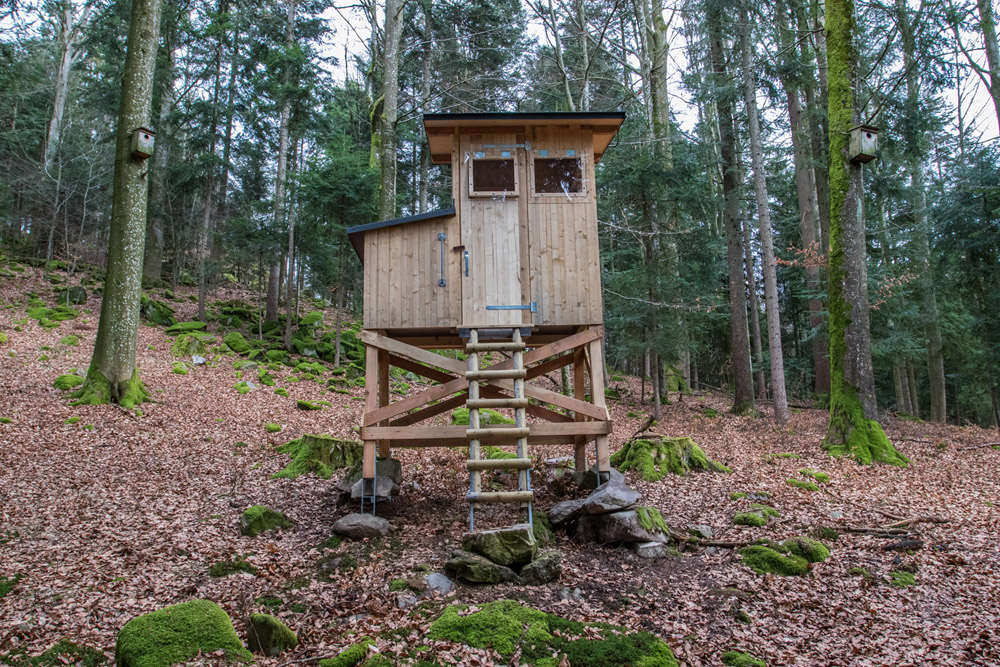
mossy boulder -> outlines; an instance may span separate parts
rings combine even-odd
[[[514,424],[514,420],[493,409],[479,409],[481,427],[500,424]],[[458,408],[452,412],[451,421],[452,425],[469,425],[469,412],[468,408]]]
[[[221,651],[231,660],[249,661],[253,655],[244,648],[233,627],[230,617],[214,602],[207,600],[192,600],[131,619],[120,631],[115,648],[115,662],[118,667],[168,667],[174,664],[191,660],[200,655],[206,655]]]
[[[174,362],[172,368],[173,374],[182,375],[188,375],[189,371],[187,364],[183,362]]]
[[[515,581],[518,576],[512,569],[494,562],[479,554],[463,551],[457,551],[452,554],[452,558],[445,563],[445,569],[450,575],[467,583],[478,584],[492,584]]]
[[[203,356],[208,353],[207,344],[211,343],[214,339],[210,336],[196,332],[194,333],[181,333],[177,335],[171,347],[171,354],[175,357],[189,357],[197,354]]]
[[[343,651],[334,658],[321,660],[318,667],[355,667],[365,660],[369,653],[370,647],[374,646],[374,641],[366,636],[357,642]]]
[[[478,648],[491,648],[507,659],[519,652],[518,664],[556,667],[561,659],[553,656],[565,656],[570,665],[590,667],[676,667],[678,663],[667,643],[647,632],[630,632],[624,628],[607,624],[587,625],[524,606],[512,600],[500,600],[483,605],[477,612],[467,614],[468,605],[454,605],[445,609],[428,630],[427,638],[456,642]]]
[[[60,339],[59,343],[62,345],[71,346],[78,346],[80,341],[79,336],[73,334],[69,334]]]
[[[296,647],[298,643],[297,635],[284,623],[276,617],[266,614],[257,613],[250,616],[247,637],[247,645],[250,650],[271,657],[277,656],[285,650]]]
[[[787,479],[786,484],[793,487],[798,488],[809,491],[818,491],[819,489],[818,485],[814,482],[805,481],[796,479]]]
[[[183,333],[199,332],[207,330],[207,323],[198,321],[187,321],[185,322],[178,322],[168,327],[164,332],[168,335],[177,335]]]
[[[144,292],[141,296],[140,307],[140,316],[144,319],[155,324],[166,326],[171,326],[175,324],[174,311],[173,307],[165,303],[151,299]]]
[[[822,543],[808,537],[801,536],[785,540],[782,544],[791,554],[801,557],[811,563],[817,563],[825,561],[830,555],[829,549]]]
[[[224,344],[235,353],[241,355],[248,354],[253,348],[246,340],[242,334],[234,331],[227,334],[223,339]]]
[[[771,546],[761,545],[753,545],[740,549],[744,564],[761,574],[774,574],[782,576],[796,576],[806,574],[809,568],[809,563],[805,558],[792,554],[786,555]]]
[[[708,458],[698,445],[689,437],[661,438],[656,440],[642,439],[629,441],[611,457],[611,465],[620,470],[636,470],[645,481],[660,481],[668,474],[687,475],[690,471],[733,472],[726,466]]]
[[[66,391],[79,386],[84,383],[84,378],[75,374],[65,374],[57,377],[53,383],[53,387],[61,391]]]
[[[292,459],[288,466],[273,475],[274,478],[294,479],[303,474],[311,472],[324,479],[329,479],[335,469],[352,466],[361,461],[363,451],[362,442],[335,438],[327,434],[305,434],[300,439],[292,440],[277,448],[277,451],[290,455]]]
[[[722,663],[728,667],[767,667],[767,663],[747,652],[729,651],[725,651],[721,657]]]
[[[301,410],[305,410],[309,411],[316,410],[320,410],[324,407],[317,402],[301,399],[296,401],[296,407]]]
[[[277,529],[294,527],[295,523],[283,513],[261,505],[256,505],[246,509],[240,520],[240,528],[243,535],[254,537],[264,532]]]
[[[520,566],[525,565],[533,560],[537,554],[538,548],[531,526],[527,523],[509,527],[468,533],[463,537],[462,548],[466,551],[479,554],[500,565],[509,566]]]

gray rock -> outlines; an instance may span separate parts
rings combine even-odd
[[[205,357],[198,355],[192,355],[192,362],[195,366],[202,365],[206,364],[207,361]],[[247,384],[250,385],[249,381]]]
[[[281,620],[273,616],[265,614],[251,614],[249,619],[247,636],[248,640],[248,647],[251,651],[271,657],[277,656],[287,649],[295,648],[298,644],[297,635]]]
[[[606,514],[630,509],[636,506],[642,499],[642,495],[621,482],[611,481],[599,487],[586,498],[582,506],[582,511],[587,514]]]
[[[531,526],[527,524],[519,524],[514,526],[489,530],[472,532],[464,535],[462,545],[463,550],[479,554],[500,565],[506,566],[517,565],[525,565],[533,560],[537,554],[537,546]]]
[[[705,549],[704,554],[707,557],[712,557],[718,555],[719,549],[715,547],[709,547]]]
[[[550,458],[545,461],[545,466],[551,468],[571,468],[575,467],[575,456],[564,456],[562,457]]]
[[[594,490],[599,486],[598,479],[597,468],[596,464],[592,468],[586,471],[576,471],[574,478],[578,487],[584,490]],[[610,481],[617,481],[624,484],[625,480],[624,475],[613,468],[610,471]]]
[[[557,551],[550,551],[540,555],[530,563],[524,566],[520,573],[521,582],[527,585],[540,585],[552,582],[558,580],[562,572],[561,553]]]
[[[375,486],[375,494],[377,498],[387,499],[398,493],[399,487],[393,480],[387,477],[376,477]],[[364,481],[360,479],[353,484],[350,490],[350,496],[353,501],[362,498]]]
[[[406,609],[411,607],[417,604],[418,598],[411,594],[405,594],[400,596],[396,600],[396,605],[398,609]]]
[[[631,549],[638,557],[651,559],[664,557],[668,555],[667,547],[664,543],[658,542],[636,542],[631,545]]]
[[[427,587],[424,591],[424,596],[439,594],[442,596],[449,594],[455,589],[455,585],[453,581],[443,574],[439,573],[430,573],[424,577],[424,583]]]
[[[573,520],[580,514],[585,499],[570,500],[559,502],[552,506],[548,513],[548,518],[551,525],[555,528],[559,527]]]
[[[599,515],[582,515],[577,522],[573,536],[574,540],[580,543],[594,543],[599,541],[599,531],[602,517]]]
[[[361,539],[375,537],[384,537],[391,531],[391,524],[384,518],[369,514],[354,513],[345,516],[336,521],[333,527],[333,532],[351,539]]]
[[[667,542],[670,536],[660,531],[651,531],[643,527],[635,510],[602,515],[598,516],[598,541],[604,543]]]
[[[399,459],[377,459],[376,464],[376,478],[386,478],[392,480],[394,493],[398,492],[399,487],[402,483],[402,467]],[[350,494],[354,486],[362,477],[362,461],[359,460],[347,471],[342,479],[335,484],[334,489],[343,494]]]
[[[560,591],[560,595],[561,599],[566,600],[570,600],[577,601],[582,598],[582,592],[580,588],[575,588],[571,589],[568,587],[563,587]]]
[[[693,524],[688,526],[688,530],[691,535],[704,539],[712,539],[714,535],[713,530],[710,526],[703,524]]]
[[[461,551],[455,551],[453,556],[445,565],[446,571],[459,579],[468,583],[475,583],[492,584],[517,580],[517,575],[511,569],[493,562],[477,554]]]

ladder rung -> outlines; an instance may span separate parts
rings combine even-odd
[[[467,501],[473,503],[510,503],[533,502],[533,491],[508,491],[506,492],[490,492],[468,493],[466,497]]]
[[[528,398],[512,398],[478,399],[470,399],[466,401],[466,407],[470,409],[495,408],[527,408],[529,404]]]
[[[499,459],[467,460],[467,469],[471,471],[480,470],[517,469],[530,469],[532,466],[532,460],[528,458],[513,458],[509,459]]]
[[[465,349],[466,352],[496,352],[511,351],[509,352],[523,351],[527,348],[524,342],[517,343],[515,342],[494,342],[492,343],[486,343],[466,344]]]
[[[515,439],[529,436],[530,431],[529,427],[517,428],[506,427],[508,428],[491,428],[467,429],[466,436],[469,439],[479,439],[490,438],[494,439],[501,438]]]
[[[470,381],[483,380],[516,379],[521,379],[526,378],[526,371],[523,369],[507,369],[503,370],[493,370],[471,371],[466,371],[466,379]]]

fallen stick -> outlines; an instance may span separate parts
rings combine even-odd
[[[921,523],[925,522],[930,523],[947,523],[951,520],[938,517],[930,516],[919,516],[908,519],[902,520],[884,527],[886,529],[902,528],[915,523]]]
[[[675,534],[670,536],[679,541],[695,544],[699,546],[709,546],[723,548],[738,548],[746,546],[750,546],[756,544],[766,544],[767,540],[739,541],[707,540],[689,536],[680,536]]]
[[[887,537],[892,537],[909,536],[909,531],[904,529],[888,529],[872,527],[845,527],[840,529],[847,533]]]
[[[992,442],[994,443],[989,443],[969,446],[960,448],[958,451],[963,451],[981,449],[993,447],[1000,446],[1000,442]]]
[[[867,507],[855,502],[840,497],[825,488],[821,486],[820,490],[841,502],[852,505],[860,509],[877,512],[890,519],[897,520],[904,520],[905,517],[893,514],[880,509]]]

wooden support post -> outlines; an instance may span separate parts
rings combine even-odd
[[[600,338],[589,344],[591,388],[593,405],[606,409],[604,366],[603,353]],[[609,439],[607,435],[597,435],[595,439],[597,464],[599,481],[602,483],[610,478],[610,462]]]
[[[586,385],[585,362],[585,353],[583,348],[579,348],[574,353],[573,368],[574,390],[574,397],[580,400],[585,400]],[[588,468],[586,450],[586,438],[583,436],[577,436],[575,440],[575,470],[580,474],[584,473]],[[583,421],[583,415],[575,413],[575,421]]]
[[[389,357],[389,352],[380,348],[378,351],[378,397],[379,403],[378,407],[384,407],[389,405],[389,372],[390,368]],[[390,458],[390,440],[380,440],[378,443],[378,456],[384,458]],[[390,425],[388,420],[383,420],[379,425],[386,426]]]
[[[378,360],[379,352],[377,348],[367,344],[366,349],[366,380],[365,413],[370,413],[378,408]],[[374,479],[376,470],[376,442],[372,440],[365,440],[363,447],[363,466],[362,475],[364,479]]]

